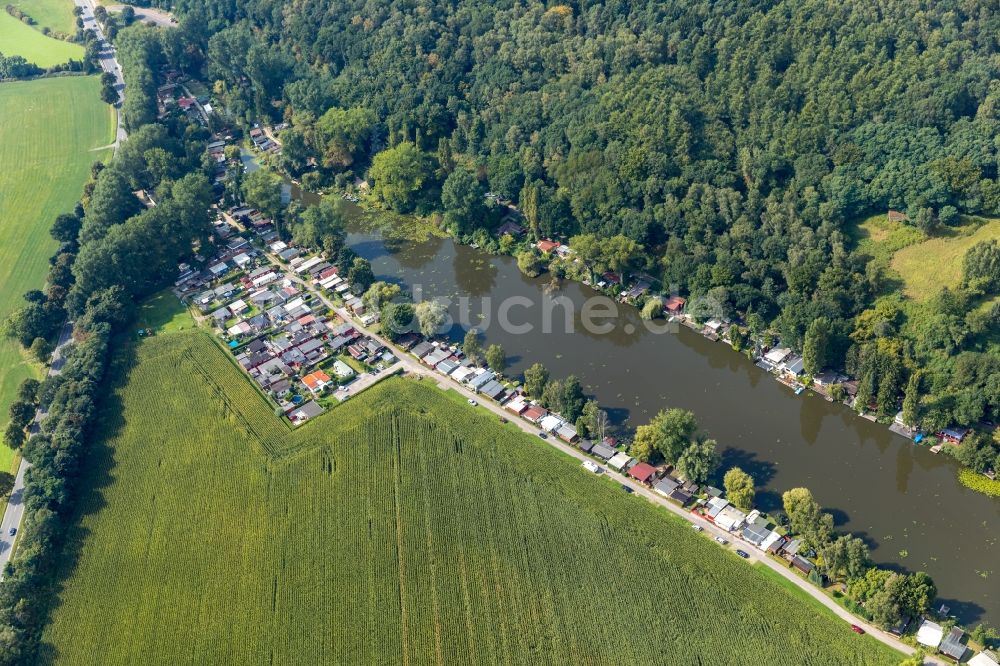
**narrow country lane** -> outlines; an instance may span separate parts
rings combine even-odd
[[[101,41],[103,47],[100,53],[100,63],[103,70],[114,75],[116,80],[115,87],[119,94],[120,99],[124,99],[124,92],[125,84],[122,71],[110,42],[106,38],[100,25],[94,17],[94,0],[74,0],[75,5],[81,8],[82,12],[81,17],[84,22],[84,28],[93,30]],[[117,122],[116,135],[114,145],[116,155],[118,146],[128,137],[124,125],[120,103],[116,109]]]
[[[6,507],[0,527],[0,581],[3,576],[3,571],[11,557],[16,539],[19,534],[10,535],[11,529],[20,530],[24,513],[24,484],[25,474],[30,464],[22,457],[15,479],[15,483]],[[72,323],[66,323],[60,333],[58,344],[53,353],[51,365],[48,372],[49,376],[59,375],[65,361],[61,353],[66,344],[71,340],[73,328]],[[31,436],[38,431],[39,425],[47,415],[47,411],[40,406],[36,413],[34,421],[31,427]]]

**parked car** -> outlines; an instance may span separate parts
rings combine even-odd
[[[699,532],[703,531],[703,528],[699,525],[695,524],[691,524],[692,528],[696,531]]]
[[[536,434],[541,438],[546,440],[548,436],[547,433],[543,432],[544,431],[540,431]]]
[[[864,635],[866,633],[864,629],[857,625],[853,624],[851,626],[852,631],[860,635]]]
[[[17,532],[17,528],[15,527],[11,527],[8,532],[9,536],[13,537],[16,533]]]
[[[724,538],[720,536],[715,536],[715,541],[723,545],[727,545],[728,541]]]
[[[749,559],[749,554],[745,551],[741,549],[737,549],[737,554],[741,557],[745,559]]]
[[[478,404],[476,400],[470,398],[467,402],[468,402],[469,405],[473,406],[477,406]]]
[[[622,484],[622,487],[625,492],[630,494],[634,492],[632,488],[626,484]]]

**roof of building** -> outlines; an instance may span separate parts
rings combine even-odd
[[[932,621],[924,619],[917,632],[916,640],[923,645],[936,648],[940,645],[944,635],[944,630],[940,625]]]
[[[614,455],[608,462],[609,466],[613,467],[620,470],[628,464],[631,458],[627,453],[619,452]]]
[[[419,358],[422,358],[434,350],[434,346],[427,342],[421,342],[414,347],[410,352]]]
[[[541,240],[535,245],[541,252],[546,253],[550,252],[555,249],[559,247],[560,243],[554,241],[548,240]]]
[[[647,483],[655,476],[656,470],[653,466],[645,462],[641,462],[633,466],[629,471],[629,476],[643,483]]]
[[[554,431],[560,427],[565,421],[557,415],[550,413],[540,419],[539,424],[544,430],[550,431]]]
[[[616,455],[615,449],[599,443],[594,445],[591,451],[592,454],[607,460]]]
[[[807,574],[811,572],[814,567],[813,563],[795,554],[792,559],[791,563],[794,567]]]
[[[938,649],[945,654],[955,659],[960,661],[967,651],[966,645],[961,642],[964,635],[964,631],[958,627],[953,627],[947,636],[941,643]]]
[[[302,382],[311,389],[316,388],[331,381],[331,377],[321,370],[316,371],[306,375],[302,378]]]
[[[1000,664],[989,652],[980,652],[974,656],[967,662],[967,666],[1000,666]]]
[[[309,401],[301,406],[293,413],[293,417],[297,417],[301,420],[305,420],[322,414],[324,410],[319,404],[313,401]]]
[[[505,391],[503,384],[494,380],[492,380],[479,389],[482,394],[492,399],[495,399]]]
[[[668,476],[658,481],[654,486],[655,491],[665,496],[670,496],[670,494],[680,487],[679,481]]]

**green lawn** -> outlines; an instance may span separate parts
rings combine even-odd
[[[0,319],[21,304],[21,295],[30,288],[42,288],[48,265],[47,260],[57,246],[47,232],[57,214],[70,211],[81,195],[92,161],[107,157],[109,151],[92,151],[113,141],[114,121],[112,108],[100,101],[98,77],[63,77],[33,81],[0,83],[0,238]],[[7,410],[17,386],[26,376],[38,374],[38,368],[31,365],[15,343],[3,337],[0,341],[0,429],[6,425]],[[0,470],[8,469],[11,462],[11,451],[0,444]]]
[[[73,13],[74,3],[70,0],[14,0],[12,4],[30,17],[35,21],[34,29],[50,28],[50,30],[69,35],[76,34],[76,18]]]
[[[40,31],[13,17],[5,11],[0,11],[0,51],[6,55],[19,55],[43,68],[67,62],[71,59],[82,60],[84,56],[84,48],[80,45],[45,36]]]
[[[136,328],[152,329],[155,334],[172,332],[195,328],[195,322],[188,308],[168,289],[156,294],[140,306],[137,315]]]
[[[204,332],[179,332],[150,338],[122,351],[111,374],[120,384],[101,411],[96,440],[82,470],[80,550],[65,559],[75,561],[44,639],[47,660],[64,664],[129,663],[352,664],[499,663],[518,664],[896,664],[900,655],[853,634],[848,626],[690,529],[686,522],[587,473],[573,460],[524,433],[501,427],[494,417],[443,396],[431,383],[398,378],[383,382],[295,431],[282,424],[218,346]]]
[[[960,283],[962,276],[962,263],[965,252],[977,242],[1000,238],[1000,219],[986,220],[980,218],[964,218],[962,226],[944,229],[933,237],[895,252],[891,261],[891,266],[904,282],[903,294],[917,301],[924,301],[933,296],[944,286],[953,287]]]

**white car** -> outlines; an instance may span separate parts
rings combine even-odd
[[[602,468],[592,461],[587,460],[582,463],[584,468],[593,473],[598,474],[602,473]]]
[[[692,524],[692,527],[695,531],[699,532],[703,531],[703,529],[700,525],[694,524]]]
[[[469,405],[473,406],[477,406],[478,404],[476,400],[470,398],[467,402],[468,402]]]
[[[722,537],[721,536],[717,536],[714,540],[722,545],[727,545],[728,541]]]

